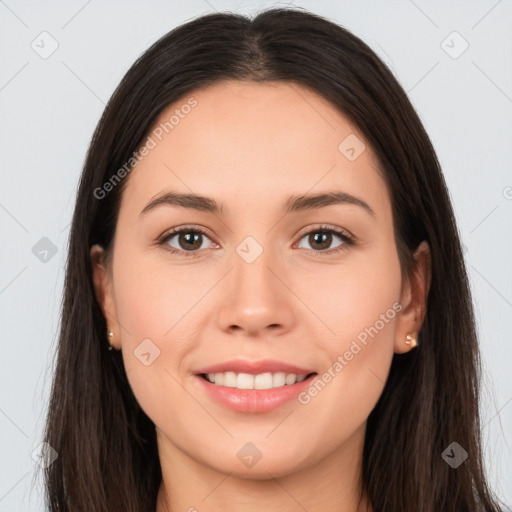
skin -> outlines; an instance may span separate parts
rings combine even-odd
[[[141,407],[155,424],[163,476],[156,511],[272,511],[291,512],[296,510],[349,512],[372,510],[365,498],[358,508],[359,481],[367,418],[381,395],[394,354],[412,349],[405,342],[407,334],[417,335],[423,321],[430,277],[428,246],[422,242],[415,254],[417,269],[411,279],[402,277],[394,236],[390,197],[370,145],[352,162],[337,147],[349,133],[364,141],[362,134],[326,100],[308,89],[289,83],[222,82],[194,92],[198,104],[135,168],[128,177],[121,204],[111,260],[106,264],[100,246],[91,248],[96,293],[114,336],[111,343],[122,352],[129,382]],[[236,358],[280,360],[323,373],[348,350],[357,336],[397,303],[402,308],[326,386],[304,406],[295,399],[270,412],[257,414],[235,412],[213,401],[199,387],[193,374],[199,368]],[[289,195],[342,190],[367,202],[375,215],[354,204],[339,204],[284,215],[283,204]],[[211,197],[224,206],[219,214],[166,205],[139,215],[150,199],[168,190]],[[154,242],[165,231],[187,225],[204,228],[208,234],[198,242],[197,258],[187,257],[185,241],[177,235],[167,243],[183,253],[174,255]],[[308,235],[321,225],[344,229],[356,237],[356,244],[333,253],[343,242],[334,233],[323,249]],[[147,337],[160,349],[160,355],[147,367],[134,356],[134,349]],[[249,235],[264,249],[252,264],[240,257],[235,248]],[[249,441],[263,454],[254,467],[245,467],[236,454]],[[154,125],[169,118],[187,99],[171,104]]]

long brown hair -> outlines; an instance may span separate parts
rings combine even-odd
[[[139,406],[128,383],[120,352],[107,350],[106,323],[94,294],[89,248],[95,243],[111,249],[122,191],[128,176],[100,200],[95,193],[131,158],[164,108],[195,90],[222,80],[282,81],[304,85],[327,99],[356,125],[376,153],[391,195],[397,247],[403,271],[410,273],[413,263],[412,253],[422,240],[427,240],[431,250],[432,280],[418,349],[404,355],[395,355],[384,391],[368,419],[363,458],[362,486],[376,512],[427,512],[496,511],[500,510],[487,485],[482,464],[478,396],[481,369],[471,299],[460,243],[446,186],[433,146],[407,96],[391,72],[365,43],[342,27],[305,10],[273,8],[251,18],[226,12],[201,16],[169,32],[144,53],[127,72],[109,102],[93,136],[80,180],[70,235],[58,351],[44,439],[60,454],[44,472],[49,511],[139,512],[154,511],[161,475],[154,425]],[[442,453],[455,441],[470,455],[456,470],[443,460]]]

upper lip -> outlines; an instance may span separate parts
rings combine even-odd
[[[202,368],[195,373],[199,374],[218,373],[230,372],[251,374],[255,375],[269,372],[274,373],[279,372],[283,372],[288,374],[307,375],[314,372],[315,370],[307,369],[276,360],[262,360],[258,361],[238,360],[229,361]]]

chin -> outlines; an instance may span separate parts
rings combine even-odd
[[[298,461],[297,454],[301,448],[297,446],[297,449],[285,454],[279,452],[279,450],[273,450],[270,455],[261,454],[261,458],[247,461],[247,465],[243,462],[244,456],[238,457],[234,460],[230,457],[219,463],[219,459],[210,462],[214,464],[208,464],[209,460],[204,462],[216,471],[230,475],[231,477],[238,478],[245,480],[266,480],[273,477],[276,478],[285,477],[304,469],[308,465],[303,461]]]

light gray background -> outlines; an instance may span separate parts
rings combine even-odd
[[[169,1],[58,1],[39,3],[0,0],[0,131],[1,157],[0,220],[1,226],[0,277],[1,345],[0,368],[0,511],[44,511],[40,484],[32,484],[36,466],[30,454],[40,443],[51,377],[49,366],[55,345],[69,226],[79,174],[90,138],[109,96],[138,55],[167,31],[197,15],[228,9],[247,14],[278,3],[267,1],[238,2],[221,0]],[[453,201],[466,254],[476,308],[485,371],[483,416],[486,465],[493,488],[510,504],[512,500],[512,456],[510,443],[512,430],[512,341],[510,335],[512,308],[512,8],[511,0],[451,1],[297,1],[293,3],[338,22],[365,40],[394,71],[419,113],[434,144],[444,170]],[[43,263],[31,250],[42,237],[50,238],[58,252]],[[45,60],[31,48],[32,41],[42,50],[51,48],[51,38],[39,35],[46,30],[58,44],[57,50]],[[470,47],[460,56],[466,40]]]

